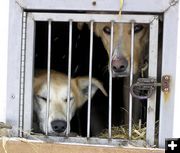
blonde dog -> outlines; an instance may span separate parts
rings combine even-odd
[[[111,62],[112,67],[111,67],[113,74],[114,77],[125,77],[129,75],[130,69],[130,60],[131,54],[130,56],[131,40],[131,24],[117,23],[114,24],[114,28],[113,37],[114,35],[113,41],[114,39],[113,44],[112,61],[108,61]],[[148,42],[148,26],[145,24],[135,24],[134,27],[134,32],[135,36],[134,41],[134,74],[137,74],[139,67],[142,55]],[[111,33],[111,23],[94,23],[94,33],[99,37],[100,37],[106,50],[109,56],[110,52],[110,45],[111,39],[110,41]],[[80,31],[83,27],[84,23],[78,23],[77,26]]]
[[[67,103],[68,77],[64,74],[55,71],[51,71],[50,90],[50,103],[49,108],[48,129],[48,133],[51,134],[56,135],[60,133],[64,133],[66,132],[67,124],[67,111],[66,113],[67,107]],[[35,75],[34,82],[34,112],[36,113],[39,123],[39,127],[41,132],[45,132],[46,113],[47,93],[47,73],[44,71],[40,71]],[[73,78],[71,81],[70,104],[70,112],[69,116],[71,120],[77,109],[78,108],[79,108],[87,101],[88,97],[88,92],[89,78],[87,77],[76,77],[78,78]],[[99,88],[106,97],[108,95],[103,87],[103,85],[99,81],[94,78],[92,78],[92,92],[91,99]]]
[[[108,69],[113,72],[112,73],[113,77],[123,77],[123,98],[122,98],[125,110],[129,110],[129,78],[130,70],[131,64],[130,66],[131,54],[131,24],[119,23],[114,23],[113,40],[113,45],[112,58],[111,63],[111,67]],[[147,49],[149,38],[149,29],[147,24],[134,24],[134,61],[133,65],[134,81],[138,78],[142,68],[144,65],[145,60],[147,60],[148,54],[148,49]],[[111,23],[94,23],[93,30],[96,36],[100,37],[105,48],[109,56],[110,54],[111,32]],[[138,121],[142,107],[141,103],[137,102],[139,103],[133,104],[133,117],[134,121]],[[84,23],[78,23],[77,26],[79,30],[82,30]],[[127,113],[125,113],[124,122],[128,124],[128,117]],[[88,25],[87,23],[88,27],[90,27],[89,23]]]

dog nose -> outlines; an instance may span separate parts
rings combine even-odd
[[[119,59],[113,59],[112,62],[112,70],[117,73],[125,72],[128,66],[128,62],[125,58],[121,58]]]
[[[60,133],[65,131],[67,126],[67,122],[63,120],[55,120],[51,122],[51,125],[54,132]]]

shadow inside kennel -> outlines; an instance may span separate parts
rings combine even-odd
[[[78,29],[76,23],[73,23],[72,38],[72,66],[71,70],[72,78],[79,76],[89,76],[89,56],[90,36],[90,32],[88,26],[84,26],[84,27],[80,32]],[[68,74],[68,63],[69,29],[69,23],[65,22],[52,22],[51,50],[51,69],[63,73]],[[108,108],[109,98],[104,96],[99,90],[92,99],[91,110],[91,136],[99,136],[104,129],[108,129]],[[92,77],[96,78],[102,82],[107,92],[109,91],[109,83],[108,60],[108,56],[106,51],[100,38],[95,35],[93,37],[93,56]],[[48,22],[36,22],[35,51],[34,55],[35,61],[34,68],[36,72],[39,69],[47,69],[48,35]],[[119,126],[125,124],[124,118],[125,115],[128,116],[128,110],[125,110],[123,104],[123,85],[124,81],[123,78],[113,78],[112,93],[112,126]],[[77,110],[74,116],[71,121],[71,131],[81,136],[87,136],[87,101],[81,108]],[[140,117],[143,123],[146,121],[146,102],[141,102],[141,107],[140,112],[136,112],[140,115]],[[38,127],[38,121],[34,113],[33,118],[36,123],[34,127],[34,132],[41,132]]]

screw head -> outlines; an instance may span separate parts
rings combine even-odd
[[[15,95],[11,95],[11,99],[15,99]]]
[[[164,91],[167,92],[170,90],[168,88],[164,88]]]
[[[92,4],[94,7],[96,5],[96,1],[93,1]]]
[[[165,79],[168,80],[170,78],[167,76],[165,76]]]

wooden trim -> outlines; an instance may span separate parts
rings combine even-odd
[[[66,152],[72,153],[70,152],[77,153],[91,153],[95,152],[102,153],[109,153],[111,152],[116,153],[120,152],[118,153],[164,153],[164,150],[162,149],[148,149],[130,148],[111,147],[95,146],[76,145],[64,144],[60,144],[46,143],[34,142],[23,139],[21,141],[20,139],[16,141],[11,140],[7,140],[5,146],[7,152],[20,153],[68,153]],[[3,148],[3,145],[0,145],[0,151],[1,153],[5,152]],[[4,139],[0,140],[0,144],[2,144],[3,140]]]

